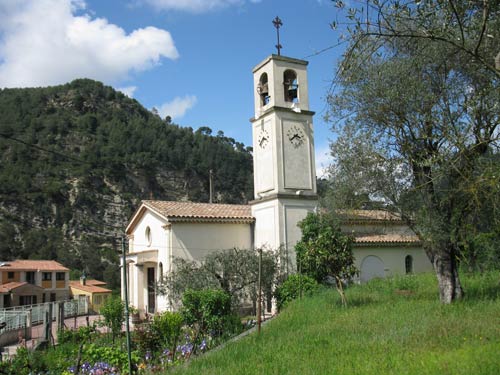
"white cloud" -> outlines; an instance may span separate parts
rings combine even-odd
[[[158,10],[173,10],[186,11],[194,13],[199,13],[203,12],[217,9],[233,5],[243,5],[246,0],[139,0],[142,2],[148,4],[152,6]],[[262,1],[260,0],[250,0],[250,2],[255,3]]]
[[[175,119],[181,118],[186,112],[186,111],[190,109],[196,104],[197,100],[196,96],[188,95],[184,97],[176,97],[171,101],[163,104],[157,108],[159,113],[162,118],[169,116]]]
[[[315,154],[316,174],[317,178],[326,177],[328,167],[332,163],[332,159],[330,151],[330,147],[328,145],[324,146],[320,146],[315,149]]]
[[[130,72],[146,70],[158,64],[162,57],[174,59],[179,56],[170,32],[153,27],[148,27],[135,30],[129,34],[117,25],[111,24],[104,18],[93,18],[85,9],[85,3],[81,0],[8,0],[0,2],[0,87],[44,86],[63,83],[78,78],[87,77],[111,83],[127,78]]]
[[[138,86],[125,86],[127,87],[123,87],[117,88],[115,89],[121,92],[127,96],[131,98],[133,98],[134,92],[136,91],[137,87]]]

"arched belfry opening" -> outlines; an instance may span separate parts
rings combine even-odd
[[[257,91],[260,97],[260,102],[261,106],[264,106],[268,104],[270,100],[269,90],[268,77],[267,73],[263,73],[260,77],[259,82],[257,89]]]
[[[284,72],[284,82],[283,80],[284,88],[284,92],[285,98],[284,98],[286,102],[298,103],[298,88],[297,75],[295,71],[289,69]]]

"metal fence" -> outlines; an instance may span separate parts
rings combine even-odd
[[[0,323],[5,323],[5,326],[0,330],[0,334],[5,331],[16,330],[21,328],[25,328],[28,324],[30,320],[30,311],[9,311],[3,310],[5,311],[0,311]]]
[[[88,314],[89,310],[89,305],[87,299],[77,299],[79,300],[74,300],[51,302],[33,305],[20,306],[0,309],[0,322],[5,321],[1,318],[6,314],[12,313],[15,314],[24,314],[30,311],[31,315],[31,324],[38,324],[44,321],[46,312],[50,310],[50,305],[52,305],[52,320],[56,319],[58,310],[57,306],[60,304],[64,304],[64,317],[66,318]]]
[[[79,316],[87,315],[89,312],[89,304],[87,299],[80,299],[76,300],[61,301],[45,303],[33,305],[20,306],[0,309],[0,342],[11,340],[9,339],[2,340],[2,336],[8,335],[14,331],[24,330],[28,333],[23,336],[29,336],[34,338],[38,335],[31,335],[33,327],[49,321],[58,321],[62,323],[68,318],[76,318]]]

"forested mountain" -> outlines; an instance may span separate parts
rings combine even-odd
[[[80,78],[66,85],[44,88],[12,89],[0,89],[0,260],[9,260],[14,258],[55,259],[75,270],[84,270],[91,276],[104,279],[113,284],[118,280],[118,263],[119,239],[128,220],[141,199],[186,200],[207,202],[209,198],[209,170],[214,172],[215,201],[227,203],[244,203],[252,196],[252,162],[251,149],[220,132],[214,137],[207,126],[199,129],[183,128],[147,110],[136,101],[98,82]]]

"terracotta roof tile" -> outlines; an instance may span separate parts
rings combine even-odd
[[[11,282],[4,284],[0,285],[0,293],[8,293],[13,290],[24,285],[26,285],[29,283],[25,282]]]
[[[382,210],[336,210],[337,214],[343,219],[349,221],[401,221],[401,216],[396,213]]]
[[[86,285],[101,286],[106,285],[107,283],[103,281],[92,279],[87,279],[86,281]]]
[[[91,293],[110,293],[113,292],[109,289],[105,288],[95,285],[82,285],[81,286],[80,281],[70,281],[70,287],[79,290]]]
[[[355,244],[370,243],[414,243],[416,244],[421,243],[417,235],[411,234],[407,235],[401,234],[361,234],[357,236],[355,235]]]
[[[65,267],[61,264],[55,261],[51,260],[15,260],[13,261],[6,261],[0,263],[0,271],[4,270],[13,271],[39,271],[69,271],[69,269]]]
[[[336,210],[337,214],[343,219],[349,221],[401,221],[401,217],[397,214],[383,210]]]
[[[255,221],[251,213],[251,207],[247,205],[219,204],[185,202],[165,201],[157,201],[147,200],[143,201],[144,205],[156,211],[162,215],[170,219],[191,219],[218,220],[239,220],[247,222]]]

